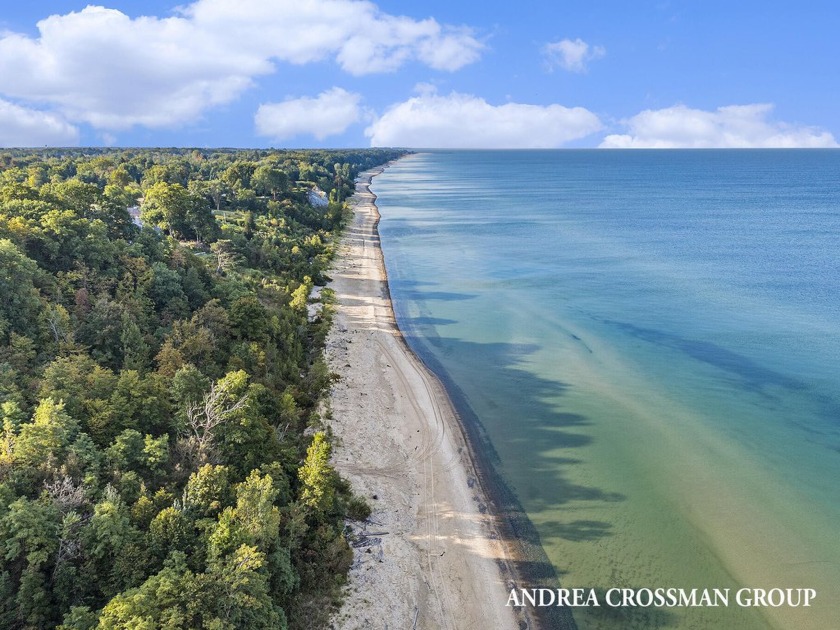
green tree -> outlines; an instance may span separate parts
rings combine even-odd
[[[193,523],[182,511],[170,506],[160,511],[150,523],[148,537],[150,548],[153,554],[161,560],[165,559],[171,552],[180,552],[189,553],[196,540],[196,534]]]
[[[122,630],[128,628],[139,630],[154,630],[161,628],[176,630],[206,628],[205,611],[207,612],[207,622],[211,621],[212,610],[207,610],[212,604],[207,593],[202,592],[201,584],[187,566],[185,556],[181,553],[173,555],[160,572],[150,577],[140,586],[118,594],[109,601],[102,610],[99,619],[98,630]]]
[[[77,341],[89,347],[93,358],[113,369],[117,369],[122,362],[124,345],[123,336],[123,320],[124,306],[104,295],[96,300],[78,328],[76,334]]]
[[[107,485],[103,497],[94,507],[89,526],[85,529],[83,543],[86,550],[86,564],[83,575],[95,581],[99,589],[107,596],[112,596],[142,579],[148,559],[141,545],[142,535],[132,525],[129,511],[119,494],[113,487]]]
[[[105,454],[110,469],[116,472],[141,471],[144,463],[144,439],[142,434],[133,429],[126,429],[117,436],[112,444],[106,449]]]
[[[51,397],[42,400],[35,411],[32,421],[21,426],[15,444],[14,458],[25,465],[36,466],[54,460],[61,461],[66,448],[75,437],[79,428],[78,423],[64,411],[64,404],[55,402]]]
[[[99,622],[99,615],[86,606],[73,606],[68,613],[66,613],[63,619],[62,624],[57,627],[57,630],[95,630]]]
[[[64,306],[60,304],[46,304],[41,313],[41,317],[44,324],[53,338],[57,349],[60,350],[72,348],[73,326],[71,320],[70,315]]]
[[[123,366],[128,369],[140,371],[144,371],[149,367],[150,361],[150,348],[135,318],[130,312],[126,310],[122,313],[120,339],[122,344]]]
[[[236,519],[245,535],[248,542],[264,552],[268,549],[279,534],[280,514],[278,508],[274,505],[279,493],[273,484],[273,480],[270,475],[261,476],[258,471],[253,470],[246,480],[236,486],[236,493],[237,501],[235,511]]]
[[[209,379],[199,370],[193,364],[186,364],[177,370],[171,380],[170,392],[175,405],[184,411],[189,405],[197,403],[202,399],[205,393],[209,388],[211,383]]]
[[[329,462],[331,451],[331,446],[324,432],[318,432],[314,434],[312,442],[308,448],[305,460],[298,473],[301,484],[300,498],[303,503],[318,512],[325,512],[332,507],[335,497],[335,473]]]
[[[38,270],[36,263],[30,259],[13,243],[7,239],[0,239],[0,309],[0,339],[4,338],[10,330],[25,334],[33,331],[40,305],[37,288],[33,284]]]
[[[2,436],[0,436],[0,466],[11,466],[15,460],[15,446],[19,429],[24,421],[24,415],[18,403],[14,401],[5,401],[0,408],[0,418],[2,418]]]
[[[289,179],[285,172],[275,167],[268,165],[260,165],[254,172],[251,179],[251,185],[258,193],[267,194],[271,194],[273,200],[277,199],[278,194],[283,193],[287,190],[289,183]]]
[[[213,564],[206,573],[196,574],[189,570],[184,553],[173,553],[162,570],[148,579],[139,587],[117,595],[104,608],[100,616],[99,630],[119,630],[126,628],[149,630],[160,628],[189,630],[203,628],[210,630],[235,630],[241,628],[252,630],[286,630],[287,624],[283,611],[272,602],[268,592],[268,582],[263,570],[264,556],[252,547],[243,546],[230,557]]]
[[[73,211],[79,216],[85,218],[91,218],[94,206],[100,201],[102,192],[97,185],[84,182],[76,178],[72,178],[61,182],[47,185],[42,193],[55,197],[66,208]]]
[[[17,594],[13,608],[18,626],[37,628],[48,627],[54,616],[53,612],[47,571],[58,550],[61,515],[52,502],[44,498],[34,501],[21,497],[9,505],[6,514],[0,521],[0,539],[4,553],[4,566],[12,568],[11,580],[17,583]]]
[[[148,433],[159,435],[174,431],[171,415],[172,410],[168,400],[168,382],[158,374],[153,373],[141,374],[133,370],[122,370],[112,390],[112,394],[109,401],[113,415],[113,426],[121,428],[136,428]]]
[[[284,611],[273,602],[269,594],[268,578],[264,569],[266,557],[253,546],[242,545],[230,556],[213,562],[208,571],[208,578],[220,596],[217,601],[217,616],[228,628],[251,628],[255,630],[285,630],[287,624]]]
[[[256,164],[252,162],[244,160],[237,160],[222,173],[221,180],[235,191],[252,188],[251,181],[251,177],[256,169]]]
[[[125,188],[134,183],[137,183],[131,173],[127,165],[124,163],[116,167],[110,174],[108,178],[108,184],[121,188]]]
[[[223,508],[230,505],[233,500],[233,493],[230,486],[228,468],[224,466],[217,466],[206,464],[191,474],[184,490],[182,501],[184,509],[200,518],[215,517],[221,512]]]
[[[308,300],[310,294],[313,286],[310,278],[307,276],[301,284],[292,292],[290,306],[295,310],[302,314],[306,312]]]
[[[256,340],[264,340],[269,332],[269,318],[265,308],[255,295],[246,295],[235,300],[228,311],[229,319],[235,333],[243,339]]]
[[[335,163],[333,167],[334,175],[334,189],[335,193],[333,196],[335,201],[339,203],[343,201],[347,191],[353,191],[351,186],[353,179],[351,173],[351,166],[347,163]]]
[[[216,212],[221,212],[222,205],[230,189],[229,185],[224,181],[220,179],[213,179],[209,180],[192,180],[189,184],[189,189],[195,196],[205,196],[212,202]]]
[[[164,181],[159,181],[146,190],[141,210],[141,220],[152,225],[156,226],[178,238],[190,237],[189,230],[190,215],[192,211],[193,199],[188,190],[179,184],[171,184]]]
[[[113,239],[133,239],[139,230],[129,212],[129,208],[137,205],[137,200],[141,194],[139,188],[133,185],[125,188],[112,185],[107,185],[104,190],[104,194],[97,204],[93,205],[93,216],[102,220],[107,225],[109,236]]]
[[[118,382],[111,370],[101,367],[89,356],[82,354],[72,354],[68,356],[56,358],[45,367],[40,384],[39,395],[40,399],[49,398],[62,401],[68,414],[79,421],[100,444],[108,442],[118,431],[112,432],[113,416],[107,402]],[[99,439],[100,435],[107,437],[104,441]]]

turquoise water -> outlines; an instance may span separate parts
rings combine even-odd
[[[415,154],[394,164],[372,184],[382,216],[380,231],[397,317],[411,345],[456,387],[492,443],[494,466],[527,514],[563,586],[591,588],[817,588],[818,596],[811,608],[769,607],[575,609],[580,628],[836,628],[840,607],[840,151],[593,151],[441,152]]]

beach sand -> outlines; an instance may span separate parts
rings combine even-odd
[[[368,183],[381,169],[361,174],[353,200],[354,220],[345,233],[331,284],[338,298],[334,325],[327,341],[327,357],[331,370],[341,376],[331,392],[332,419],[328,421],[337,439],[333,464],[352,484],[354,492],[366,498],[373,510],[368,523],[351,523],[356,536],[353,562],[345,604],[333,619],[333,627],[344,630],[367,629],[450,629],[501,630],[534,626],[521,612],[506,606],[514,578],[510,551],[489,508],[459,422],[443,387],[406,346],[395,323],[377,229],[379,215]]]

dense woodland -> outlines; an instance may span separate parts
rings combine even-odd
[[[353,557],[344,536],[345,518],[365,518],[367,507],[329,465],[330,439],[320,426],[321,401],[331,378],[321,350],[330,321],[328,303],[320,316],[307,316],[311,288],[324,284],[337,237],[348,215],[345,204],[357,172],[397,157],[394,151],[57,150],[0,152],[0,629],[310,628],[324,625]],[[310,203],[314,187],[327,195],[323,203]]]

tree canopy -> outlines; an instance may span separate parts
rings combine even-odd
[[[347,511],[359,512],[359,501],[329,464],[330,442],[316,409],[329,381],[321,347],[330,319],[330,307],[310,319],[306,306],[313,285],[324,285],[336,240],[349,213],[344,205],[356,173],[399,156],[394,151],[246,151],[49,149],[0,153],[0,627],[9,629],[212,628],[307,628],[325,624],[352,557],[343,533]],[[330,195],[330,205],[313,208],[306,194],[316,186]]]

